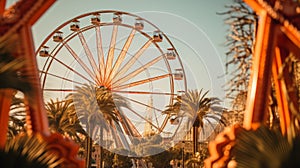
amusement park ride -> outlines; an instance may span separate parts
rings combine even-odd
[[[58,134],[53,134],[49,132],[43,97],[49,93],[54,93],[63,97],[74,90],[73,86],[80,86],[86,83],[91,83],[108,89],[119,94],[124,94],[130,102],[140,107],[159,111],[164,108],[165,104],[161,105],[153,103],[152,95],[158,95],[170,105],[174,98],[187,89],[184,70],[178,54],[168,37],[149,21],[129,13],[118,11],[100,11],[81,15],[64,23],[50,34],[35,53],[31,29],[32,25],[40,18],[56,0],[20,0],[6,10],[6,0],[0,0],[0,44],[11,40],[15,45],[15,57],[24,57],[27,61],[25,72],[32,77],[31,83],[34,87],[33,94],[27,99],[28,105],[27,124],[31,126],[27,132],[41,134],[49,144],[50,148],[58,153],[69,167],[84,167],[84,163],[76,157],[78,147]],[[284,1],[244,0],[248,5],[255,10],[259,18],[258,30],[256,36],[256,42],[253,57],[253,64],[244,122],[244,129],[256,129],[265,120],[266,106],[270,90],[271,76],[273,75],[279,109],[282,134],[288,134],[293,111],[298,105],[296,92],[285,92],[292,83],[287,71],[283,71],[283,78],[279,78],[284,61],[292,52],[298,59],[299,55],[300,39],[299,3],[289,0]],[[229,160],[230,150],[234,143],[236,132],[236,127],[220,135],[216,140],[210,143],[209,148],[211,156],[206,160],[206,167],[226,167]],[[5,147],[8,122],[8,114],[13,93],[11,90],[1,90],[0,95],[0,125],[2,129],[0,133],[0,148]],[[151,122],[151,115],[137,113],[142,109],[131,109],[126,113],[131,113],[148,124],[147,128],[152,129],[157,133],[163,133],[169,131],[168,121],[171,116],[154,116],[161,119]],[[124,132],[128,135],[136,137],[142,136],[142,132],[128,116],[123,116],[124,121],[120,123],[123,127]],[[110,28],[110,34],[107,54],[103,49],[105,38],[101,33],[100,29]],[[151,83],[165,79],[169,86],[164,90],[159,90]],[[125,58],[130,46],[137,48],[133,54],[132,59]],[[92,34],[96,34],[94,46],[90,48],[87,43]],[[143,46],[136,46],[133,37],[138,35],[138,39],[144,39]],[[142,58],[143,52],[155,53],[151,60]],[[123,39],[118,39],[118,29],[126,29],[128,33],[123,35]],[[79,44],[87,57],[83,59],[76,49]],[[146,69],[153,65],[164,68],[152,70],[157,74],[152,74]],[[38,71],[37,56],[44,60],[44,65]],[[151,85],[145,90],[134,89],[144,84]],[[146,25],[152,28],[147,30],[153,32],[153,37],[143,30]],[[49,84],[53,78],[59,81],[57,86]],[[106,15],[111,16],[111,21],[102,21],[102,16],[106,17]],[[60,73],[54,70],[56,66],[60,66],[64,71]],[[148,97],[149,99],[138,99],[139,94]],[[123,41],[124,45],[117,50],[119,41]],[[70,58],[63,58],[64,52],[69,53]],[[158,43],[164,43],[165,52]],[[130,25],[127,20],[131,20],[135,23]],[[97,61],[92,55],[97,55]],[[114,54],[119,56],[114,60]],[[175,129],[172,134],[177,134]],[[126,59],[126,65],[122,64]],[[142,73],[145,77],[140,77]]]

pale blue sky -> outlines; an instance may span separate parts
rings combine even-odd
[[[224,62],[225,58],[224,54],[226,49],[223,45],[225,41],[226,29],[222,16],[215,13],[225,11],[224,5],[231,3],[231,0],[179,0],[122,0],[58,0],[40,19],[33,27],[33,32],[35,43],[37,48],[41,43],[53,30],[66,21],[71,19],[76,16],[93,11],[112,9],[124,11],[137,14],[148,20],[157,26],[170,37],[184,63],[184,68],[189,70],[187,75],[193,78],[188,84],[192,89],[197,88],[206,90],[210,90],[210,95],[219,97],[223,99],[225,95],[222,86],[226,82],[223,76],[225,67]]]

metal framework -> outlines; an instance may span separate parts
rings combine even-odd
[[[25,74],[31,77],[31,84],[33,87],[33,94],[29,96],[25,94],[25,99],[27,100],[28,110],[27,117],[28,133],[41,134],[48,143],[50,149],[57,153],[60,157],[65,159],[64,165],[68,167],[84,167],[84,162],[76,157],[79,147],[72,142],[68,141],[58,134],[50,134],[48,127],[48,123],[41,89],[39,79],[39,75],[35,55],[33,39],[31,29],[32,26],[55,1],[56,0],[20,0],[8,8],[6,10],[6,0],[0,0],[0,43],[4,43],[10,41],[14,44],[15,50],[15,57],[24,57],[26,61],[26,66],[24,70]],[[8,116],[10,107],[11,99],[13,95],[13,91],[9,89],[0,90],[0,102],[1,106],[0,113],[0,126],[2,129],[0,133],[0,148],[5,147],[8,124]]]
[[[281,71],[284,62],[291,52],[300,60],[300,34],[299,7],[299,3],[289,0],[283,1],[269,0],[271,1],[257,0],[244,0],[257,14],[259,18],[258,30],[256,36],[256,42],[253,57],[253,66],[251,71],[250,86],[248,93],[247,104],[244,119],[243,127],[248,130],[258,128],[261,124],[265,122],[267,111],[268,96],[271,88],[271,77],[273,76],[275,86],[276,98],[277,99],[281,130],[283,134],[288,134],[290,127],[292,110],[298,109],[299,106],[296,92],[287,90],[292,87],[292,78],[288,71],[286,70]],[[227,167],[230,157],[230,152],[234,143],[235,137],[238,136],[239,126],[234,126],[218,135],[215,141],[211,142],[209,145],[210,157],[205,162],[207,168],[214,167]]]

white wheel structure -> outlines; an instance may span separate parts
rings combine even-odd
[[[167,121],[172,117],[161,113],[167,106],[173,103],[174,98],[185,92],[187,88],[186,79],[183,66],[179,56],[175,48],[165,33],[163,33],[160,29],[150,22],[134,14],[118,11],[107,10],[87,13],[74,18],[64,23],[56,29],[43,41],[36,54],[38,59],[40,74],[40,79],[45,100],[53,99],[57,98],[61,100],[74,91],[75,87],[90,84],[100,87],[104,87],[122,96],[130,103],[131,109],[124,109],[124,113],[132,134],[128,136],[128,132],[121,128],[126,136],[144,137],[150,129],[153,133],[161,134],[162,138],[172,138],[177,132],[181,122],[175,124]]]

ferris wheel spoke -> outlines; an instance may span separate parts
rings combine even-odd
[[[115,47],[116,43],[116,39],[118,30],[118,25],[114,25],[113,27],[112,34],[111,38],[110,45],[107,57],[106,63],[105,76],[104,83],[107,83],[110,79],[109,80],[109,75],[111,71],[113,62]]]
[[[112,136],[114,137],[117,148],[119,148],[123,147],[123,145],[121,137],[119,133],[118,132],[119,129],[117,129],[117,125],[119,126],[118,122],[116,126],[116,123],[114,122],[112,122],[111,125],[112,126],[110,131],[112,132]]]
[[[111,78],[113,78],[115,74],[115,72],[117,72],[119,70],[120,66],[124,59],[130,46],[132,42],[132,40],[134,37],[136,30],[134,29],[133,28],[125,43],[121,51],[121,52],[118,57],[109,75],[109,80],[108,84],[109,83],[111,82]]]
[[[114,89],[119,90],[126,89],[124,88],[129,88],[140,85],[151,82],[162,79],[166,78],[172,75],[170,74],[166,74],[164,75],[157,76],[155,77],[149,78],[142,80],[137,81],[123,85],[118,86],[114,87]]]
[[[76,90],[72,89],[68,89],[54,88],[45,88],[42,90],[46,91],[59,92],[73,92]]]
[[[131,131],[135,137],[141,137],[141,135],[134,125],[128,118],[128,117],[125,116],[125,119],[128,124]]]
[[[135,100],[131,98],[125,97],[125,99],[126,99],[137,104],[141,105],[154,110],[161,112],[163,112],[163,110],[159,109],[147,104],[141,102],[137,100]]]
[[[92,67],[92,68],[94,72],[94,75],[95,73],[97,77],[98,75],[98,70],[94,57],[93,59],[93,55],[90,49],[89,48],[84,36],[82,32],[79,32],[78,35],[82,45],[84,49],[85,53],[87,56],[89,62]]]
[[[63,62],[59,60],[54,57],[52,57],[53,59],[68,69],[76,74],[90,83],[91,83],[95,84],[96,83],[87,78],[83,75],[74,69],[64,63]]]
[[[104,67],[105,65],[104,60],[104,56],[102,44],[102,40],[101,35],[100,26],[96,26],[96,35],[97,51],[99,65],[100,77],[99,79],[101,83],[102,83],[104,76]]]
[[[112,85],[116,87],[117,86],[125,82],[126,82],[142,72],[149,67],[153,65],[159,61],[163,58],[163,55],[162,55],[158,57],[157,57],[149,62],[143,66],[142,66],[131,73],[120,79],[119,79],[116,81],[115,82],[113,81]]]
[[[128,91],[114,90],[110,90],[113,92],[117,93],[121,93],[136,94],[144,94],[153,95],[151,94],[156,95],[166,95],[174,96],[178,95],[174,93],[162,92],[154,92],[140,91]]]
[[[95,76],[95,75],[88,67],[80,58],[74,51],[66,42],[65,45],[64,45],[70,53],[74,58],[81,66],[88,74],[91,78],[95,80],[96,83],[98,83],[98,81],[96,77]]]
[[[131,148],[129,146],[129,144],[126,138],[123,133],[122,129],[118,122],[114,121],[115,125],[114,123],[115,127],[115,130],[118,132],[116,132],[120,139],[123,146],[121,147],[125,147],[127,149]]]
[[[119,111],[119,114],[121,118],[120,121],[122,125],[124,130],[128,135],[136,137],[141,137],[140,133],[139,132],[134,125],[128,118],[129,117],[126,117],[122,111]]]
[[[118,79],[118,78],[127,72],[138,59],[143,53],[150,45],[152,43],[152,39],[149,40],[138,50],[136,54],[132,57],[131,58],[116,74],[112,79],[112,81],[114,81]]]
[[[161,130],[158,125],[157,127],[156,125],[152,123],[153,122],[141,115],[137,112],[131,108],[128,108],[131,112],[140,118],[145,121],[158,130]]]
[[[43,71],[39,71],[40,73],[52,76],[53,77],[64,80],[65,81],[66,81],[78,84],[83,85],[83,83],[78,82],[71,79],[70,79],[56,75],[48,72]]]
[[[159,123],[157,113],[154,113],[154,117],[157,125],[159,125]],[[161,109],[161,111],[162,111],[162,110]]]

